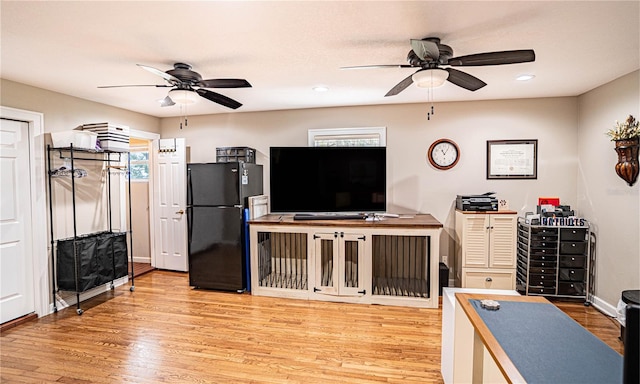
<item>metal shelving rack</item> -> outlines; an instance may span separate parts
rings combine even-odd
[[[66,159],[70,160],[70,170],[73,220],[73,248],[76,301],[76,311],[78,315],[82,315],[83,311],[80,306],[80,291],[78,282],[80,277],[78,269],[78,255],[77,242],[79,238],[77,229],[77,225],[75,172],[76,170],[74,162],[77,160],[107,162],[107,169],[111,169],[111,162],[121,163],[122,159],[122,155],[126,153],[127,157],[127,173],[130,169],[130,156],[129,152],[118,152],[105,150],[101,151],[77,148],[72,145],[68,147],[53,147],[47,144],[47,157],[49,200],[50,233],[51,241],[51,263],[53,287],[52,296],[54,313],[58,310],[57,306],[56,295],[58,291],[58,287],[56,269],[56,248],[55,244],[57,239],[54,237],[52,183],[52,165],[51,156],[52,152],[58,152],[61,159]],[[128,231],[129,239],[130,271],[127,267],[127,273],[130,273],[131,282],[130,291],[133,292],[135,288],[134,279],[133,252],[133,246],[131,225],[132,221],[131,194],[131,181],[128,177],[129,226]],[[108,231],[112,233],[111,196],[111,173],[107,171],[107,201],[108,223]],[[103,157],[77,157],[75,153],[81,153],[99,155]],[[111,279],[111,289],[114,289],[114,283]],[[62,155],[68,153],[68,157]]]

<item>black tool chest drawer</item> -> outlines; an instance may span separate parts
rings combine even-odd
[[[590,230],[588,225],[579,227],[528,225],[521,219],[518,226],[516,289],[522,294],[567,297],[587,297],[590,274]]]
[[[548,296],[555,295],[556,291],[555,287],[532,286],[528,286],[528,294],[532,294],[543,295]]]
[[[574,282],[559,282],[558,289],[558,295],[573,296],[586,296],[585,285],[584,283]]]
[[[564,255],[560,255],[559,259],[560,267],[579,268],[585,268],[586,266],[587,257],[584,255],[569,255],[571,256]]]
[[[560,268],[559,280],[576,282],[580,282],[584,280],[585,274],[584,269],[580,268]]]
[[[535,227],[531,228],[531,233],[532,235],[541,236],[557,236],[558,234],[558,229],[554,227],[547,227],[537,226],[539,227]]]
[[[529,273],[529,285],[535,286],[556,287],[556,274],[543,274]]]
[[[581,255],[585,253],[587,243],[584,241],[564,241],[560,243],[560,254],[572,254]]]
[[[585,228],[561,228],[560,233],[563,241],[587,241],[586,237],[587,229]]]

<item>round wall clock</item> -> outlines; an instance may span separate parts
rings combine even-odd
[[[460,158],[460,151],[456,143],[449,139],[439,139],[432,143],[427,152],[427,157],[431,165],[440,170],[446,170],[455,166]]]

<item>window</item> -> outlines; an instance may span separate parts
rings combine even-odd
[[[313,129],[308,131],[308,145],[312,147],[324,147],[367,146],[386,146],[386,127],[369,127],[367,128],[345,128],[323,129]]]
[[[149,177],[149,151],[147,147],[142,148],[138,148],[132,147],[130,150],[130,169],[129,176],[132,181],[148,181]]]

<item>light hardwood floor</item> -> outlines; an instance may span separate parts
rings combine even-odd
[[[260,297],[242,294],[189,289],[187,274],[156,270],[135,279],[135,293],[124,286],[83,303],[84,315],[77,316],[73,307],[2,332],[0,339],[0,378],[2,383],[23,382],[106,383],[156,383],[161,382],[196,383],[443,383],[440,372],[441,310],[321,302]],[[620,330],[615,321],[580,303],[559,303],[562,309],[616,350],[622,353],[622,344],[617,338]]]

